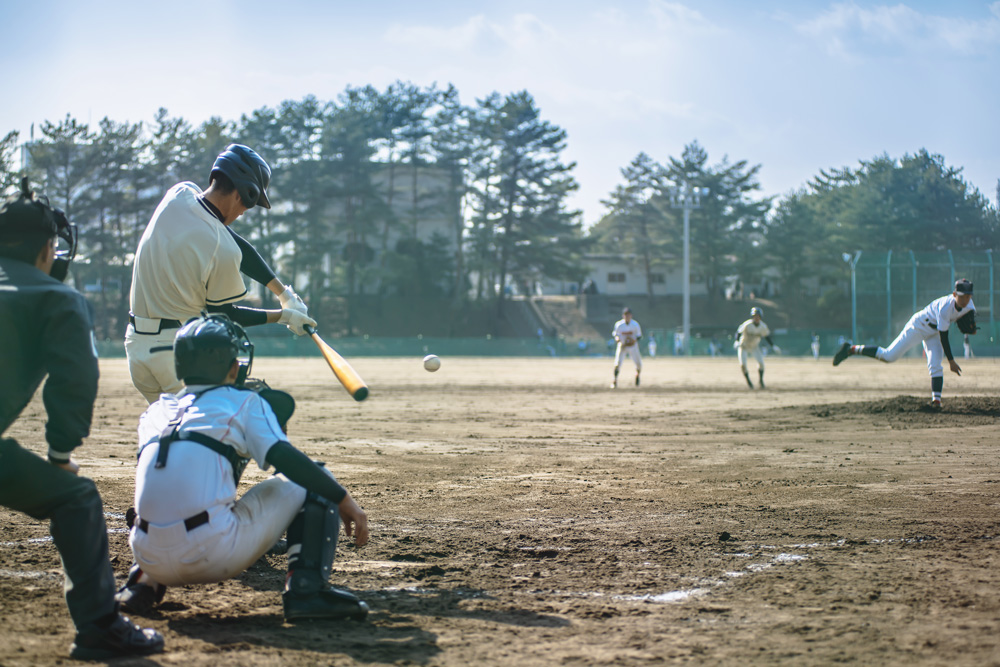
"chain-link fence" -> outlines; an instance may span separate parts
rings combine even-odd
[[[994,316],[997,285],[992,251],[947,251],[936,252],[858,252],[849,257],[852,269],[852,339],[858,343],[877,343],[886,345],[892,341],[913,314],[935,299],[950,293],[956,280],[965,277],[974,283],[974,298],[980,331],[976,338],[977,347],[991,348],[997,339],[997,323]],[[952,335],[952,344],[961,349],[961,335]]]

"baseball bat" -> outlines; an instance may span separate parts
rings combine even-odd
[[[320,337],[313,327],[305,324],[304,330],[309,334],[336,377],[355,400],[360,402],[367,398],[369,391],[367,385],[349,363]]]

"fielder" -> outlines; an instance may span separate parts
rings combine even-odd
[[[773,342],[769,328],[762,320],[762,310],[754,306],[751,310],[751,318],[743,322],[738,328],[734,345],[737,350],[738,358],[743,374],[750,389],[755,389],[748,372],[748,355],[752,355],[757,362],[759,378],[759,389],[765,389],[764,378],[765,365],[763,352],[759,344],[762,338],[770,344],[773,351],[780,352],[780,348]]]
[[[961,376],[961,368],[954,359],[949,340],[949,327],[954,321],[963,334],[974,334],[977,330],[975,320],[975,307],[972,301],[973,283],[966,279],[959,279],[955,284],[953,293],[937,299],[912,316],[903,330],[887,348],[869,345],[855,345],[845,342],[833,358],[833,365],[837,366],[849,356],[862,355],[890,363],[899,359],[909,349],[921,341],[925,352],[932,387],[931,407],[940,408],[943,388],[943,357],[947,358],[951,371]]]
[[[298,335],[304,335],[303,325],[316,325],[304,303],[292,289],[282,284],[254,248],[228,227],[253,206],[272,208],[266,192],[271,172],[266,162],[248,147],[233,143],[218,156],[211,170],[209,187],[203,193],[195,183],[183,182],[172,187],[158,205],[139,242],[134,261],[130,298],[130,312],[125,344],[132,383],[151,404],[163,393],[176,393],[184,384],[175,376],[172,349],[175,332],[183,323],[205,311],[224,313],[243,326],[280,322]],[[264,310],[233,305],[247,294],[241,272],[267,287],[280,298],[281,310]]]
[[[641,328],[638,322],[633,320],[630,309],[626,306],[623,310],[623,319],[616,322],[613,328],[612,335],[617,344],[615,356],[614,379],[610,388],[616,388],[623,355],[626,354],[630,357],[636,368],[635,385],[640,386],[640,375],[642,367],[642,361],[638,343],[642,336]]]
[[[193,319],[177,332],[174,348],[176,372],[186,385],[178,395],[165,394],[142,414],[139,426],[139,448],[135,495],[136,515],[129,540],[136,562],[117,598],[125,610],[144,614],[163,598],[167,586],[213,583],[237,576],[251,566],[287,531],[288,574],[282,599],[285,620],[365,618],[369,606],[350,593],[328,586],[342,518],[346,533],[361,547],[370,537],[366,514],[331,474],[289,443],[284,428],[295,407],[291,395],[266,388],[258,393],[242,385],[251,366],[253,347],[242,328],[224,315],[212,314]],[[273,466],[279,474],[252,487],[237,500],[236,489],[240,476],[251,457],[262,470]]]
[[[23,178],[20,195],[0,206],[0,436],[18,417],[48,374],[42,394],[48,420],[44,431],[48,447],[47,461],[20,446],[15,440],[0,437],[0,506],[50,521],[50,531],[65,572],[65,599],[77,632],[69,655],[80,660],[99,660],[156,653],[164,648],[163,636],[151,629],[141,629],[119,614],[115,602],[115,578],[109,559],[108,539],[101,498],[93,481],[78,475],[79,467],[70,456],[89,433],[98,386],[98,365],[89,306],[82,295],[61,283],[76,250],[76,229],[59,210],[51,208],[44,199],[34,197]],[[56,251],[59,238],[69,245],[66,254],[58,257]]]

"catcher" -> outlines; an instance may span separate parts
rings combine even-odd
[[[632,360],[636,368],[635,385],[639,387],[642,362],[638,342],[642,336],[641,328],[638,322],[632,319],[632,314],[630,308],[626,307],[622,311],[623,318],[614,325],[612,335],[617,344],[614,369],[614,378],[610,388],[616,388],[623,355],[627,354]]]
[[[163,598],[167,586],[213,583],[237,576],[253,564],[287,531],[288,572],[283,597],[284,618],[288,621],[308,619],[364,619],[369,606],[350,593],[328,586],[341,522],[358,547],[366,544],[369,534],[366,514],[330,473],[288,442],[284,426],[295,407],[291,396],[260,384],[255,392],[244,383],[252,363],[253,347],[242,328],[223,314],[203,314],[180,327],[174,342],[175,368],[185,387],[179,394],[163,394],[140,418],[134,521],[129,540],[136,562],[117,598],[125,610],[144,614]],[[265,470],[272,466],[281,474],[253,486],[237,500],[236,493],[239,478],[251,457]]]
[[[849,356],[862,355],[888,362],[894,362],[918,342],[922,342],[931,379],[932,396],[931,407],[940,408],[943,388],[943,369],[942,358],[946,356],[951,371],[961,376],[961,368],[954,359],[949,340],[949,330],[951,323],[955,322],[962,334],[975,334],[977,330],[975,319],[975,307],[972,301],[973,283],[965,278],[955,282],[953,293],[935,300],[911,317],[904,329],[887,348],[869,345],[853,345],[845,342],[833,358],[833,365],[837,366]]]

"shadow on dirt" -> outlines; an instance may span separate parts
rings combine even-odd
[[[503,609],[463,609],[460,603],[470,600],[494,600],[484,592],[471,589],[409,589],[355,591],[373,607],[367,621],[316,621],[286,624],[281,614],[220,617],[216,614],[204,613],[167,621],[171,631],[214,645],[220,652],[229,653],[265,646],[293,651],[300,657],[302,651],[329,654],[343,654],[363,663],[387,663],[428,664],[442,651],[437,644],[437,635],[420,627],[416,616],[473,620],[523,627],[564,627],[571,623],[563,618],[510,607]]]

